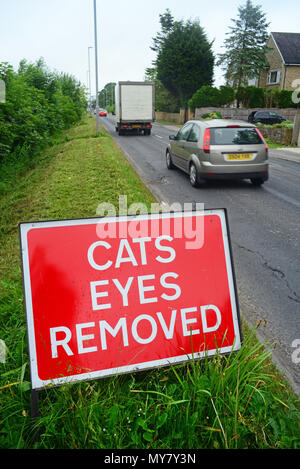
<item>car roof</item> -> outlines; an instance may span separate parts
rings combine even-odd
[[[257,111],[256,112],[256,113],[261,112],[268,113],[272,113],[277,114],[279,113],[273,110],[266,109],[262,109]]]
[[[203,125],[206,127],[220,127],[235,126],[235,125],[243,127],[254,127],[256,126],[245,121],[240,120],[224,119],[201,119],[199,120],[191,120],[187,122],[192,123],[194,123]]]

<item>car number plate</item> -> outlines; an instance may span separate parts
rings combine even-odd
[[[227,160],[231,161],[232,160],[248,160],[252,158],[252,154],[248,153],[237,153],[235,154],[227,154]]]
[[[141,125],[132,125],[132,128],[141,128]]]

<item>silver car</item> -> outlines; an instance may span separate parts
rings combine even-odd
[[[218,119],[189,121],[181,128],[177,134],[169,137],[170,141],[166,151],[166,162],[168,170],[177,167],[189,174],[191,184],[195,187],[199,186],[202,180],[229,179],[250,179],[254,185],[262,185],[268,178],[268,147],[264,139],[256,126],[246,122]]]

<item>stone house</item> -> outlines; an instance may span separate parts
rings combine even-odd
[[[300,33],[271,32],[267,45],[270,49],[267,53],[267,59],[269,64],[268,69],[264,70],[258,79],[253,80],[249,80],[249,84],[267,89],[278,88],[281,90],[295,90],[296,85],[292,86],[293,81],[297,79],[300,80]]]

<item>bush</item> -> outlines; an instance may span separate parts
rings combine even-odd
[[[249,108],[257,108],[264,107],[264,90],[265,89],[252,86],[249,86],[245,87],[240,87],[236,92],[236,99],[242,103],[244,107]]]
[[[196,91],[188,103],[190,108],[194,109],[198,107],[206,107],[215,106],[215,107],[219,106],[220,98],[220,92],[217,88],[207,85],[205,85]]]
[[[0,79],[4,80],[6,88],[6,103],[0,103],[0,162],[8,159],[23,158],[37,152],[50,143],[51,137],[58,132],[71,126],[81,119],[86,108],[86,101],[83,88],[72,76],[50,72],[42,59],[33,64],[28,64],[25,60],[21,61],[17,73],[8,63],[0,63]]]
[[[274,124],[274,127],[287,128],[293,129],[294,125],[295,124],[291,121],[283,121],[282,123],[278,124]]]
[[[218,107],[225,106],[232,103],[236,100],[246,108],[273,108],[271,107],[281,108],[298,107],[298,105],[292,101],[292,97],[293,91],[286,90],[282,90],[275,88],[268,90],[254,86],[240,87],[237,89],[227,86],[222,86],[218,89],[211,86],[203,86],[195,93],[189,101],[189,107],[192,109],[204,107]]]
[[[220,112],[216,111],[209,113],[204,113],[201,117],[201,119],[222,119],[222,114]]]
[[[233,88],[229,86],[220,86],[219,90],[220,92],[220,105],[223,106],[233,103],[235,99],[235,93]]]
[[[256,123],[256,126],[264,127],[275,128],[284,128],[293,129],[294,125],[295,124],[291,121],[283,121],[282,123],[272,124]]]
[[[283,108],[293,107],[297,107],[297,104],[293,103],[292,98],[293,91],[285,90],[281,90],[279,96],[278,103],[278,107]]]
[[[198,107],[218,107],[227,105],[233,102],[235,98],[234,89],[228,86],[220,86],[220,89],[207,85],[206,85],[197,90],[189,101],[189,106],[192,110]]]

